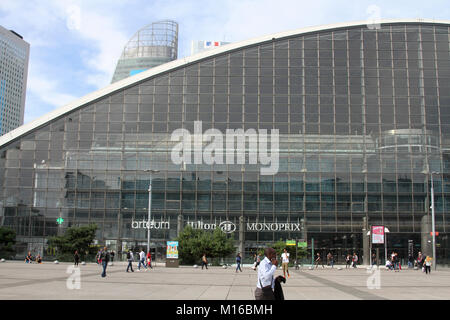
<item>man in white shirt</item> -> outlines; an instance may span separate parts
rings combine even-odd
[[[274,285],[274,274],[276,270],[278,263],[276,259],[276,251],[272,248],[266,248],[264,254],[265,252],[265,258],[261,262],[258,268],[258,276],[257,287],[255,291],[255,300],[274,300],[275,298],[273,293]]]
[[[139,259],[138,270],[136,271],[140,271],[141,263],[144,266],[146,271],[148,270],[146,265],[145,262],[145,253],[141,247],[141,250],[139,254]]]
[[[289,253],[288,253],[286,248],[285,247],[284,252],[282,255],[282,265],[284,277],[286,278],[286,271],[289,279],[290,275],[288,270],[289,258]]]

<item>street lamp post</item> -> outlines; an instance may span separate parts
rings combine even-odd
[[[436,270],[436,242],[435,235],[436,237],[435,222],[435,216],[434,197],[434,191],[433,174],[439,174],[439,172],[432,171],[430,175],[431,179],[431,199],[432,219],[432,249],[434,270]]]
[[[387,252],[387,233],[389,233],[390,232],[388,228],[386,227],[384,227],[384,235],[385,239],[384,237],[385,247],[385,263],[386,263],[388,259]]]
[[[150,172],[150,176],[148,194],[149,192],[148,210],[148,214],[147,233],[147,253],[150,252],[150,237],[151,217],[151,208],[152,188],[152,173],[156,173],[160,171],[158,170],[143,170],[146,172]]]

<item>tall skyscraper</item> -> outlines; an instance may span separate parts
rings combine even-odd
[[[191,55],[197,54],[197,53],[216,48],[226,44],[229,44],[230,42],[219,41],[201,40],[192,40],[191,43]]]
[[[30,45],[18,34],[12,30],[8,30],[0,26],[0,136],[22,125],[24,121],[24,114],[26,91]]]
[[[151,68],[177,59],[178,41],[178,25],[175,21],[167,20],[157,21],[142,28],[136,32],[126,45],[117,64],[111,83],[113,83]]]

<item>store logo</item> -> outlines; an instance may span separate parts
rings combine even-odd
[[[198,221],[196,222],[187,222],[186,224],[190,226],[194,229],[209,230],[215,230],[218,226],[218,228],[225,233],[233,233],[236,229],[236,225],[233,223],[229,221],[224,221],[219,224],[219,226],[215,223],[205,223],[202,221]]]
[[[247,231],[301,231],[301,226],[300,224],[290,223],[247,223]]]
[[[225,164],[229,165],[240,164],[246,164],[246,159],[248,159],[248,164],[258,164],[268,166],[259,168],[261,175],[274,175],[278,172],[279,166],[279,129],[272,129],[270,133],[270,140],[266,129],[260,129],[258,132],[254,129],[227,129],[225,135],[218,129],[209,129],[202,133],[202,121],[194,121],[194,134],[183,128],[177,129],[171,134],[171,142],[180,142],[172,148],[171,155],[171,159],[173,163],[178,165],[195,164],[205,164],[209,165],[218,164]],[[270,156],[268,152],[268,143],[270,146]],[[208,144],[203,149],[203,144]]]
[[[224,221],[219,224],[219,228],[225,233],[233,233],[236,229],[236,225],[233,223],[229,221]]]

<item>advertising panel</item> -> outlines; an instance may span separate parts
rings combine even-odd
[[[372,226],[372,244],[384,244],[384,226]]]
[[[178,241],[167,241],[167,259],[178,259]]]

